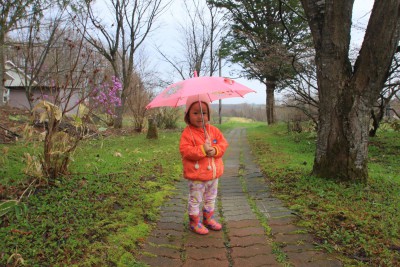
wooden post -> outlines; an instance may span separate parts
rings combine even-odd
[[[153,118],[149,118],[148,121],[148,125],[147,139],[158,139],[158,132],[157,128],[156,123],[155,123]]]

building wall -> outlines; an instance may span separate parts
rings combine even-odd
[[[26,90],[15,89],[11,89],[10,91],[8,105],[12,107],[15,107],[23,109],[29,109],[29,103],[26,96],[25,91]]]
[[[10,88],[10,93],[8,105],[12,107],[14,107],[22,109],[30,109],[28,100],[26,94],[25,89],[23,88]],[[49,89],[45,89],[43,90],[33,90],[33,105],[44,99],[52,103],[54,103],[54,97],[52,93]],[[67,108],[71,107],[77,103],[79,99],[79,97],[77,93],[73,94],[70,100]],[[77,108],[75,108],[69,112],[67,112],[71,114],[75,112],[76,112]],[[63,110],[65,107],[65,105],[62,105]],[[65,103],[67,101],[61,101]],[[42,97],[45,96],[47,97]]]

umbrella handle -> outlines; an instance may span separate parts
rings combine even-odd
[[[205,121],[204,123],[204,118],[202,110],[202,107],[201,109],[201,114],[202,122],[202,126],[204,133],[205,138],[207,141],[208,134],[206,130]]]
[[[208,134],[206,130],[204,119],[202,107],[200,99],[200,95],[198,100],[200,108],[202,123],[202,127],[204,132],[205,138],[207,141]],[[196,74],[197,74],[196,70],[195,73]]]
[[[211,146],[211,139],[207,131],[205,129],[205,139],[207,143]]]

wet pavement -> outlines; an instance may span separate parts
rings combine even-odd
[[[295,225],[299,218],[278,199],[273,197],[260,170],[254,162],[249,145],[246,138],[246,130],[237,128],[224,134],[230,145],[224,156],[225,171],[220,180],[216,212],[216,217],[223,225],[223,230],[218,232],[212,231],[203,237],[188,230],[187,205],[188,189],[186,180],[182,179],[177,185],[175,194],[161,209],[161,215],[156,227],[149,236],[142,248],[137,260],[150,266],[205,266],[209,267],[216,266],[220,267],[229,266],[302,266],[335,267],[344,265],[334,256],[314,247],[313,236],[304,229]]]

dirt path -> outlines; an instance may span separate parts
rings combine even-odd
[[[227,266],[284,266],[283,262],[291,266],[342,266],[341,262],[332,255],[327,254],[316,249],[313,244],[313,237],[304,230],[295,225],[297,218],[281,201],[271,196],[269,188],[264,181],[264,177],[253,160],[249,146],[247,142],[245,129],[235,129],[225,134],[230,145],[224,157],[225,167],[225,172],[220,181],[216,216],[223,224],[223,231],[217,232],[210,231],[207,236],[200,236],[189,231],[186,210],[188,190],[185,179],[178,183],[175,196],[162,207],[161,217],[156,227],[147,240],[141,252],[139,260],[151,266],[216,266],[220,267]]]

